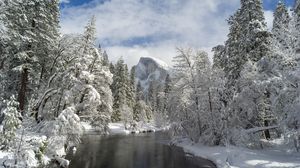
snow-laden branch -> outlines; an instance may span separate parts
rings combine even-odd
[[[268,127],[257,127],[245,130],[245,133],[250,134],[251,133],[255,133],[267,130],[272,129],[278,128],[280,126],[270,126]]]

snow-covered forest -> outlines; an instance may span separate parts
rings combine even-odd
[[[0,159],[2,167],[32,167],[45,166],[53,160],[66,167],[70,162],[64,158],[67,152],[77,146],[85,132],[91,128],[99,134],[110,134],[110,123],[122,123],[128,132],[148,131],[147,128],[168,128],[174,142],[184,139],[207,146],[233,146],[261,150],[265,148],[275,148],[279,146],[291,152],[300,153],[300,0],[296,0],[292,11],[280,0],[275,10],[272,30],[268,30],[261,0],[241,0],[240,8],[228,19],[229,33],[224,43],[212,48],[213,60],[206,51],[193,48],[178,47],[173,59],[173,65],[168,65],[153,58],[141,58],[139,64],[130,68],[122,57],[115,63],[111,62],[110,57],[96,40],[96,18],[92,17],[81,34],[60,34],[60,21],[59,0],[0,0]]]

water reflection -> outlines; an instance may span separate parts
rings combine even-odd
[[[197,159],[186,157],[182,149],[166,145],[167,140],[168,140],[166,135],[162,133],[152,133],[150,134],[144,134],[124,136],[120,135],[107,136],[87,135],[84,137],[83,142],[79,147],[76,154],[68,157],[71,161],[70,168],[186,168],[215,167],[211,162],[197,158]]]

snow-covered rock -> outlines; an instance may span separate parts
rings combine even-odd
[[[151,82],[153,82],[156,84],[158,84],[158,86],[164,83],[167,75],[168,74],[168,70],[169,68],[167,64],[160,60],[156,58],[150,57],[141,57],[138,64],[135,67],[135,72],[136,82],[140,82],[143,89],[147,92],[147,88],[148,89]]]

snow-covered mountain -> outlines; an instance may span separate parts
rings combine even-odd
[[[164,62],[156,58],[150,57],[141,57],[138,64],[135,67],[135,72],[136,82],[140,82],[143,89],[146,91],[148,90],[150,83],[156,83],[154,84],[158,87],[163,85],[161,84],[164,84],[166,77],[168,73],[169,66]]]

